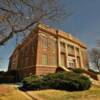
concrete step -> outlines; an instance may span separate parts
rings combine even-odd
[[[65,71],[70,71],[70,70],[63,66],[58,66],[61,68]]]

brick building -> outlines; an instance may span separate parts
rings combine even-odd
[[[9,66],[8,70],[17,70],[19,73],[20,77],[24,77],[30,74],[31,73],[36,75],[40,75],[57,72],[57,71],[62,70],[68,70],[68,68],[80,68],[87,69],[88,67],[88,66],[87,47],[81,42],[77,39],[68,33],[63,32],[63,31],[52,28],[49,27],[43,24],[38,24],[34,29],[26,38],[22,43],[23,44],[19,44],[15,49],[9,60]]]

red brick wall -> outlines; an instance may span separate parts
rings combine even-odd
[[[36,60],[37,50],[37,36],[34,38],[29,38],[31,39],[27,41],[25,45],[22,46],[24,47],[21,47],[19,55],[20,55],[19,60],[19,69],[22,68],[27,67],[28,69],[28,66],[31,66],[36,64]]]
[[[17,68],[19,56],[18,53],[19,53],[19,49],[17,49],[11,57],[9,62],[9,66],[8,70],[16,70]]]
[[[36,75],[39,75],[51,73],[55,73],[57,68],[57,63],[54,65],[52,63],[53,58],[51,57],[55,56],[56,57],[55,61],[56,59],[56,63],[57,61],[57,42],[55,37],[50,38],[51,35],[48,34],[41,31],[39,31],[39,32],[38,36],[39,34],[38,38],[37,53],[37,59],[36,66],[37,64],[36,69]],[[48,64],[46,65],[42,65],[42,55],[45,54],[48,56]],[[47,48],[44,48],[44,43],[43,45],[44,41],[43,43],[44,40],[43,40],[45,37],[46,36],[47,41],[48,43],[48,44]],[[54,38],[56,42],[55,41],[56,45],[55,46],[52,39]],[[44,36],[41,36],[41,33],[45,33],[43,34],[46,35]]]
[[[50,66],[52,67],[42,66],[36,66],[36,75],[45,75],[51,73],[55,73],[57,71],[57,67],[54,67]]]
[[[36,64],[41,65],[42,65],[42,55],[45,54],[48,56],[48,65],[52,65],[52,60],[53,58],[51,57],[55,56],[56,57],[55,60],[57,63],[57,42],[55,37],[51,37],[54,38],[56,42],[54,42],[52,41],[54,40],[50,39],[50,35],[46,34],[46,37],[48,41],[48,47],[46,48],[44,48],[43,40],[43,36],[39,35],[38,37],[38,41],[37,52],[37,60]],[[56,44],[54,48],[54,43],[55,43]],[[57,65],[58,64],[54,65],[57,66]],[[40,33],[42,33],[41,31]],[[44,34],[45,34],[45,33],[44,32]]]
[[[20,69],[18,71],[20,79],[22,79],[24,77],[28,76],[32,74],[35,74],[36,72],[36,66],[31,66],[33,67],[28,67]]]

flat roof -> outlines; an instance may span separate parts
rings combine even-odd
[[[84,48],[87,48],[86,44],[82,42],[77,38],[71,35],[71,33],[65,32],[61,30],[53,28],[50,27],[44,24],[39,23],[41,24],[37,25],[37,27],[45,31],[52,33],[53,35],[57,35],[70,41],[79,45]]]
[[[25,37],[24,41],[20,44],[17,45],[12,54],[10,57],[10,59],[13,55],[15,51],[16,52],[17,49],[21,47],[21,44],[22,46],[24,42],[27,41],[27,40],[30,35],[31,34],[32,34],[33,30],[34,32],[34,29],[38,28],[52,34],[56,36],[58,35],[59,36],[72,42],[79,45],[80,46],[84,48],[87,48],[86,44],[85,44],[75,37],[70,34],[71,33],[65,32],[63,31],[58,29],[52,28],[45,24],[41,23],[37,24],[36,26],[32,31],[32,32],[30,32],[30,34],[26,37]]]

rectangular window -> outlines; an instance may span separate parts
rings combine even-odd
[[[79,56],[79,48],[76,48],[76,56]]]
[[[54,40],[50,40],[50,46],[51,48],[50,49],[55,53],[57,49],[57,42]]]
[[[25,60],[25,67],[27,67],[31,64],[30,63],[29,57],[26,57]]]
[[[70,55],[74,56],[75,52],[74,54],[74,46],[70,45],[68,45],[68,55]]]
[[[81,64],[80,57],[77,57],[78,68],[79,67],[81,67]]]
[[[75,63],[75,59],[71,58],[68,58],[68,67],[73,68],[75,68],[76,64]]]
[[[52,61],[51,64],[56,66],[57,64],[57,59],[56,55],[53,55],[51,61]]]
[[[48,38],[47,37],[41,36],[41,42],[43,46],[43,48],[48,48]]]
[[[62,66],[66,66],[66,58],[65,53],[61,53],[61,64]]]
[[[61,42],[60,44],[61,52],[65,52],[65,43]]]
[[[47,65],[48,63],[48,56],[45,54],[43,54],[42,57],[42,63],[43,65]]]

